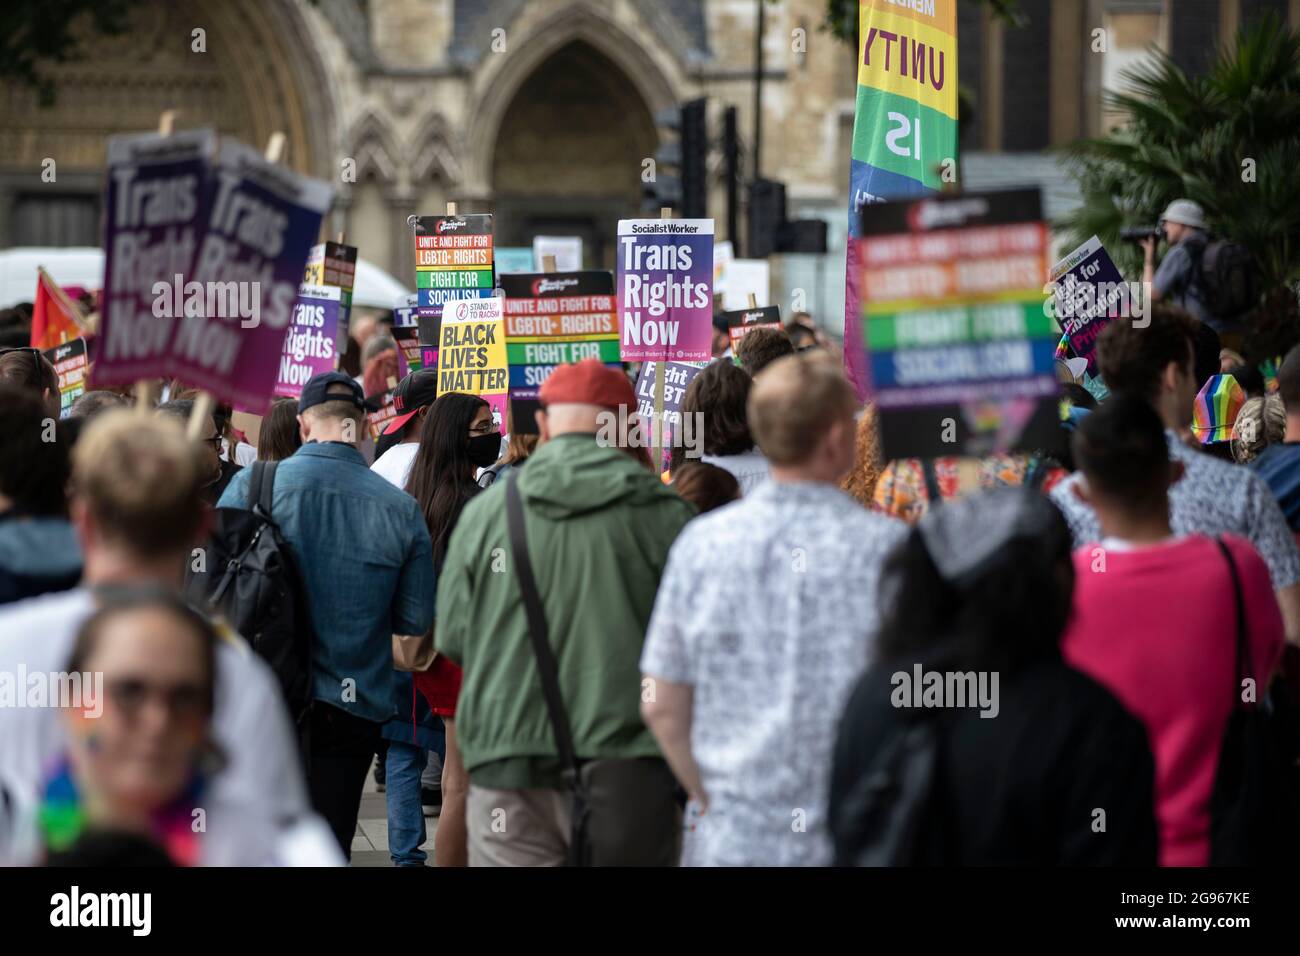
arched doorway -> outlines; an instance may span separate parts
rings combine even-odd
[[[334,100],[308,17],[292,0],[145,0],[130,6],[126,31],[113,37],[87,33],[81,23],[74,34],[87,50],[85,57],[47,66],[57,97],[53,106],[40,106],[34,89],[10,82],[3,91],[8,112],[0,134],[0,245],[99,245],[106,138],[156,129],[162,110],[177,110],[176,129],[207,126],[261,148],[274,130],[286,133],[285,165],[327,179],[335,172]],[[52,187],[39,178],[45,158],[57,159],[57,179]]]
[[[638,214],[642,193],[642,162],[655,153],[657,136],[649,108],[625,72],[608,57],[583,41],[568,43],[542,62],[518,89],[499,126],[491,167],[497,243],[502,246],[526,246],[536,234],[582,236],[586,265],[592,268],[612,268],[616,220]]]

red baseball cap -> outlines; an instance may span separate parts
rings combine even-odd
[[[393,394],[394,407],[399,414],[389,422],[382,434],[388,435],[395,434],[422,408],[432,403],[437,396],[437,373],[435,369],[421,369],[410,373],[400,381]]]
[[[576,363],[560,365],[542,384],[539,399],[542,406],[567,403],[588,404],[613,409],[624,406],[631,410],[636,407],[635,395],[631,384],[621,369],[609,367],[593,357]]]

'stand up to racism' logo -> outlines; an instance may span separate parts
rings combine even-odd
[[[536,297],[552,293],[558,293],[579,284],[579,279],[572,278],[556,279],[546,278],[535,280],[531,287],[532,294]]]

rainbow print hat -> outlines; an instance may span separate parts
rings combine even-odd
[[[1244,391],[1232,375],[1220,374],[1211,377],[1200,390],[1194,402],[1192,432],[1202,444],[1229,441],[1232,437],[1233,427],[1238,414],[1246,399]]]

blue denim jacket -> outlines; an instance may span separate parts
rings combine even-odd
[[[421,634],[433,623],[436,591],[430,536],[414,499],[369,469],[355,447],[339,442],[310,443],[279,464],[275,478],[272,515],[298,562],[307,589],[315,635],[313,658],[313,698],[379,723],[394,717],[391,634]],[[220,499],[219,506],[245,508],[252,467],[237,473]]]

